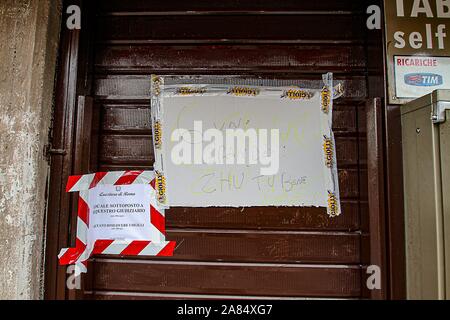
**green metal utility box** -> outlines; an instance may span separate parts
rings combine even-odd
[[[406,252],[407,286],[408,299],[450,299],[450,90],[438,90],[401,107],[402,121],[405,204]]]

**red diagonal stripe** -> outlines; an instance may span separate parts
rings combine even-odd
[[[123,175],[116,181],[115,185],[129,185],[133,183],[137,179],[139,175],[141,175],[143,171],[128,171]]]
[[[152,188],[156,190],[156,179],[153,179],[150,184],[152,187]]]
[[[149,241],[134,241],[124,249],[120,254],[120,255],[125,256],[137,256],[143,250],[152,242]]]
[[[95,255],[101,254],[115,241],[113,240],[97,240],[95,243],[94,249],[92,254]]]
[[[60,265],[67,265],[74,264],[83,253],[86,249],[86,245],[77,238],[76,241],[76,247],[74,248],[69,248],[65,253],[59,260]]]
[[[69,248],[65,253],[59,260],[59,264],[62,265],[67,265],[74,264],[77,260],[80,255],[81,257],[82,252],[79,252],[78,249],[74,248]]]
[[[169,257],[173,256],[174,250],[175,250],[176,242],[174,241],[170,241],[157,255],[157,256],[162,257]]]
[[[88,204],[84,201],[82,197],[79,197],[78,208],[78,216],[88,227],[89,225],[89,208]]]
[[[68,180],[68,182],[66,186],[66,192],[70,192],[70,191],[74,186],[82,177],[82,175],[78,175],[80,176],[70,176]]]
[[[151,205],[150,208],[151,216],[150,221],[151,219],[151,224],[155,226],[161,233],[165,235],[166,234],[165,223],[165,217]]]
[[[95,188],[97,185],[107,174],[106,172],[100,172],[95,174],[94,178],[89,187],[89,189]]]

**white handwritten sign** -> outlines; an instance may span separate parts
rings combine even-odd
[[[159,200],[167,206],[178,207],[214,207],[283,206],[306,206],[327,207],[331,216],[339,215],[340,211],[334,139],[331,128],[332,110],[331,85],[317,90],[294,88],[209,85],[164,85],[164,78],[154,77],[152,103],[156,159],[155,168],[158,172],[158,183]]]

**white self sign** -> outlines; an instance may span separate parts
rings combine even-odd
[[[450,0],[384,0],[384,6],[386,27],[385,32],[389,103],[394,104],[402,104],[407,103],[416,98],[427,94],[436,89],[449,89],[448,77],[450,38],[449,34],[450,26]]]
[[[261,206],[305,206],[326,207],[331,216],[339,215],[339,193],[333,132],[331,128],[332,110],[332,83],[316,90],[291,87],[236,86],[228,85],[174,85],[164,84],[164,78],[154,76],[152,102],[157,178],[157,190],[160,202],[171,207],[238,207]]]

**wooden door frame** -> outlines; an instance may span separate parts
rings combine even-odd
[[[389,105],[385,98],[384,107],[382,113],[382,134],[384,158],[384,174],[385,178],[384,185],[385,198],[384,202],[385,206],[385,227],[387,254],[386,260],[387,268],[386,272],[388,279],[388,299],[395,300],[406,299],[406,265],[405,242],[404,198],[403,179],[402,127],[401,122],[400,106]],[[382,38],[384,69],[384,87],[385,97],[389,96],[388,85],[388,58],[385,44],[386,42],[386,35],[383,31]],[[384,0],[380,4],[384,13]],[[385,26],[384,15],[382,25]]]
[[[79,114],[82,107],[78,102],[80,96],[87,96],[92,89],[90,75],[91,61],[90,57],[92,46],[91,42],[92,36],[89,32],[92,10],[89,10],[94,2],[83,0],[63,0],[63,17],[61,26],[60,45],[56,78],[54,116],[48,156],[51,160],[50,179],[48,198],[48,209],[46,231],[46,237],[44,298],[54,300],[81,299],[82,290],[68,290],[66,286],[66,267],[59,266],[57,256],[61,248],[73,247],[75,243],[74,227],[76,219],[75,200],[75,195],[66,193],[65,186],[69,176],[82,173],[83,161],[75,155],[80,148],[75,141],[81,139],[77,132],[81,124],[76,119],[85,115]],[[68,5],[77,5],[81,8],[82,16],[82,23],[81,30],[69,30],[66,26],[65,13]]]
[[[75,235],[73,234],[75,196],[65,193],[65,183],[70,175],[84,173],[80,157],[76,157],[76,151],[81,147],[76,145],[77,135],[77,125],[76,116],[79,112],[78,97],[91,95],[92,83],[90,78],[92,37],[89,27],[93,20],[92,1],[78,0],[64,1],[63,13],[69,5],[78,4],[82,9],[82,30],[70,30],[65,27],[65,19],[62,20],[59,61],[55,94],[55,107],[51,150],[49,154],[51,158],[50,189],[48,200],[47,235],[46,242],[45,299],[83,299],[82,293],[66,290],[66,268],[58,265],[57,256],[61,248],[73,246]],[[371,263],[378,264],[387,271],[383,273],[383,290],[371,294],[371,298],[388,299],[404,299],[406,295],[404,275],[404,224],[402,216],[399,212],[403,212],[402,177],[402,154],[398,144],[401,140],[401,128],[396,115],[398,108],[386,106],[379,101],[375,103],[376,111],[367,114],[372,120],[368,133],[368,144],[370,148],[368,156],[370,189],[371,237],[371,245],[381,250],[378,255],[371,253]],[[78,135],[78,140],[83,138]]]

